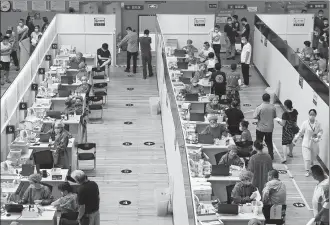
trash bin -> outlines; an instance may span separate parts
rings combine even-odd
[[[151,97],[149,98],[150,114],[153,115],[158,115],[160,112],[160,101],[159,97]]]
[[[154,193],[156,209],[157,209],[157,216],[166,216],[168,213],[168,208],[170,201],[170,193],[168,188],[164,189],[155,189]]]
[[[276,99],[276,90],[273,88],[268,87],[265,89],[266,90],[264,91],[270,95],[270,103],[273,104],[275,103]]]

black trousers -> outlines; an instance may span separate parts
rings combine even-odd
[[[17,55],[17,51],[15,51],[13,50],[10,55],[13,61],[15,66],[18,67],[19,67],[19,63]]]
[[[147,55],[142,55],[142,59],[143,73],[143,77],[146,78],[147,76],[147,66],[148,68],[149,76],[152,76],[153,74],[152,70],[152,66],[151,62],[152,58],[151,53]]]
[[[213,48],[215,53],[216,59],[217,57],[218,63],[222,64],[221,63],[220,54],[221,48],[221,44],[213,44]]]
[[[258,140],[262,142],[265,138],[265,142],[267,146],[269,155],[273,158],[274,156],[273,149],[272,132],[262,132],[258,130],[256,130],[256,140]]]
[[[244,83],[245,85],[249,85],[249,64],[241,63],[242,74],[243,76]]]
[[[131,58],[133,55],[133,73],[136,73],[137,61],[138,52],[131,52],[127,51],[127,68],[125,69],[130,70],[130,64]]]

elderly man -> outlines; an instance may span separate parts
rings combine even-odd
[[[215,115],[211,115],[209,116],[208,117],[209,125],[200,133],[205,134],[209,134],[215,139],[221,139],[222,135],[227,136],[227,132],[226,127],[224,124],[219,124],[218,121],[218,117]]]
[[[76,170],[72,172],[71,177],[81,186],[79,187],[77,199],[78,197],[79,210],[78,221],[80,225],[100,225],[100,220],[99,205],[100,201],[99,194],[99,189],[97,184],[93,181],[88,180],[86,175],[83,171],[79,170]]]
[[[134,30],[133,32],[131,27],[128,27],[126,28],[127,34],[118,45],[118,47],[120,47],[125,43],[127,43],[128,44],[127,49],[127,65],[125,71],[126,72],[130,72],[130,64],[131,58],[133,55],[133,71],[134,75],[136,73],[137,61],[138,52],[139,48],[138,43],[138,35]]]
[[[264,205],[285,205],[286,203],[286,188],[285,184],[281,181],[279,179],[279,174],[277,170],[274,169],[268,172],[268,181],[265,185],[265,186],[262,192]]]
[[[237,154],[238,153],[238,149],[236,145],[231,145],[227,147],[229,148],[227,149],[230,151],[221,157],[219,164],[224,164],[228,166],[234,165],[237,166],[243,167],[244,165],[240,158]]]
[[[54,127],[55,135],[55,139],[54,143],[51,144],[51,149],[55,149],[54,158],[54,162],[55,166],[61,168],[65,169],[69,169],[71,162],[69,162],[69,156],[67,151],[67,147],[69,140],[70,137],[71,139],[71,134],[69,134],[64,128],[64,124],[59,121],[55,123]]]

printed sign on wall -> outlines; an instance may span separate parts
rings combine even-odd
[[[303,18],[293,18],[293,26],[304,26],[305,24],[305,19]]]
[[[204,18],[195,18],[194,21],[194,26],[205,26],[206,22],[206,19]]]
[[[94,19],[94,26],[105,26],[105,18],[97,17],[95,18]]]

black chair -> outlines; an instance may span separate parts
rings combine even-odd
[[[40,184],[45,186],[49,188],[49,189],[52,194],[53,186],[52,185],[42,182],[40,182]]]
[[[104,67],[99,69],[97,67],[93,67],[95,68],[92,68],[93,78],[95,80],[105,80],[105,69]],[[103,73],[103,74],[100,73],[104,72]]]
[[[215,154],[216,165],[218,165],[222,157],[223,156],[229,151],[224,151],[226,152],[222,152]]]
[[[80,213],[76,212],[69,212],[65,213],[62,213],[60,219],[59,225],[79,225],[79,222],[77,222],[78,214]]]
[[[33,156],[34,162],[39,168],[37,169],[52,169],[54,166],[54,161],[52,152],[49,150],[43,150],[41,151],[33,152]]]
[[[94,162],[94,171],[96,168],[96,143],[83,143],[77,145],[77,169],[79,169],[79,161],[86,161],[93,160]]]
[[[107,93],[107,88],[108,84],[106,82],[103,82],[99,83],[94,83],[93,86],[93,91],[95,92],[102,91]]]
[[[99,121],[99,120],[102,121],[103,117],[103,106],[101,105],[89,105],[89,112],[90,112],[88,116],[88,119],[90,123],[92,123],[96,121],[96,120]]]
[[[103,91],[95,91],[94,94],[94,96],[102,96],[102,104],[105,104],[107,101],[107,92]]]
[[[227,204],[231,204],[232,200],[231,194],[233,189],[234,189],[235,185],[236,184],[234,184],[226,186],[227,198]]]
[[[285,224],[286,209],[287,207],[286,205],[282,205],[281,214],[281,219],[271,219],[270,216],[270,212],[273,205],[264,205],[262,210],[265,218],[265,224],[268,224],[281,225]]]

